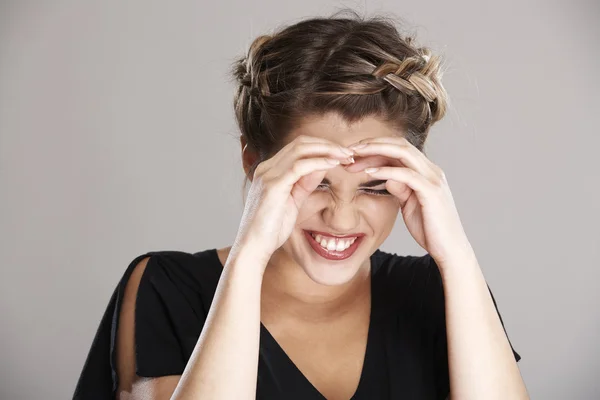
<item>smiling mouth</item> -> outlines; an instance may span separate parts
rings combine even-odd
[[[328,236],[317,232],[303,230],[304,234],[313,250],[319,255],[329,260],[341,260],[349,258],[356,250],[362,241],[364,234],[358,234],[354,236],[336,237]]]

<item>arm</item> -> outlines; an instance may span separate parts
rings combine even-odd
[[[133,399],[166,399],[174,384],[178,380],[171,400],[204,399],[218,400],[225,399],[255,399],[257,387],[258,357],[260,338],[260,298],[264,271],[271,256],[289,237],[294,227],[299,210],[324,177],[327,171],[335,167],[348,158],[352,151],[343,148],[329,140],[299,135],[270,158],[261,162],[254,171],[250,188],[236,239],[220,277],[212,303],[198,340],[181,377],[165,377],[139,381],[135,375],[135,354],[133,318],[135,299],[134,288],[130,289],[128,309],[123,311],[130,320],[122,335],[129,337],[118,367],[126,375],[121,381],[125,391],[130,390]],[[244,157],[249,157],[244,146]],[[245,168],[251,163],[244,161]]]
[[[528,395],[508,341],[481,270],[467,238],[444,171],[425,156],[423,152],[404,137],[393,137],[366,139],[348,147],[359,156],[382,155],[394,161],[385,166],[364,169],[371,177],[386,180],[386,189],[397,197],[407,229],[419,245],[427,251],[438,265],[444,289],[449,376],[452,398],[461,400],[528,399]],[[359,163],[363,169],[366,163]]]
[[[221,276],[203,329],[182,375],[165,376],[154,378],[140,378],[135,373],[135,348],[134,325],[135,302],[140,281],[147,264],[148,258],[141,261],[134,270],[126,286],[122,308],[120,312],[120,321],[117,339],[117,368],[119,379],[117,399],[121,400],[148,399],[159,400],[204,399],[255,398],[256,391],[260,329],[260,296],[265,259],[256,256],[247,246],[235,252],[233,247]]]
[[[242,248],[237,252],[234,246],[225,265],[205,324],[195,348],[172,398],[174,400],[199,399],[255,399],[256,393],[260,331],[260,300],[263,272],[268,261],[254,253],[250,247]]]
[[[529,399],[529,397],[511,348],[495,307],[482,272],[474,254],[470,251],[467,255],[445,262],[440,268],[444,288],[449,369],[451,393],[450,399]]]

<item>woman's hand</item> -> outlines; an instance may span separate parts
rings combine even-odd
[[[380,137],[363,140],[348,147],[353,150],[358,157],[366,157],[347,167],[351,173],[363,170],[374,178],[386,180],[386,189],[399,199],[403,219],[410,233],[420,246],[424,248],[433,258],[439,266],[452,258],[470,253],[472,249],[465,233],[444,173],[441,168],[430,161],[426,156],[403,137]],[[377,166],[380,168],[366,168],[372,166]]]
[[[266,261],[288,239],[295,225],[299,210],[309,196],[321,182],[328,170],[340,164],[349,163],[349,158],[353,152],[325,139],[307,136],[298,136],[270,158],[260,163],[255,170],[235,244],[243,246],[251,242],[252,252],[258,251]]]

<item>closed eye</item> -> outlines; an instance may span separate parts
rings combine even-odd
[[[377,195],[382,196],[387,195],[391,195],[391,193],[386,189],[379,189],[361,188],[363,189],[359,189],[368,194],[373,195]],[[325,184],[319,184],[316,190],[324,190],[328,188],[329,187]]]
[[[391,195],[391,193],[386,189],[379,190],[369,189],[365,189],[367,188],[361,190],[365,191],[364,192],[375,195]]]

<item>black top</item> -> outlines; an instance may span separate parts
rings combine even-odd
[[[112,295],[93,342],[75,390],[74,399],[114,399],[117,387],[115,343],[119,312],[127,281],[138,262],[146,256],[151,256],[139,284],[135,313],[136,371],[139,376],[150,377],[182,374],[199,336],[213,298],[223,266],[215,248],[193,254],[177,251],[155,251],[138,256],[130,264]],[[398,399],[445,399],[449,392],[449,379],[443,286],[439,269],[430,255],[418,256],[401,256],[377,250],[371,257],[371,316],[364,364],[358,387],[351,400]],[[284,399],[321,400],[326,399],[305,377],[261,322],[257,391],[257,399]],[[513,349],[514,358],[519,361],[522,357]]]

